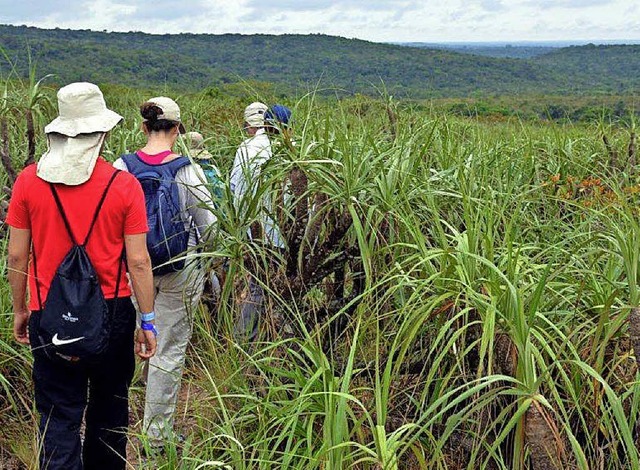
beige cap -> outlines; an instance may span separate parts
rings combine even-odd
[[[172,121],[179,123],[179,130],[181,134],[185,134],[185,129],[181,121],[181,116],[180,109],[178,105],[175,101],[170,98],[161,96],[149,99],[148,102],[152,103],[161,109],[162,113],[157,118]],[[143,121],[145,122],[148,120],[144,119]]]
[[[245,108],[244,113],[244,121],[251,127],[264,127],[264,115],[268,108],[264,103],[258,102],[254,102]]]

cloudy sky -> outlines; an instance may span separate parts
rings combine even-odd
[[[21,0],[0,0],[0,24],[25,24],[34,26],[117,31],[141,31],[153,33],[266,33],[271,34],[294,33],[320,33],[378,41],[422,41],[427,42],[549,40],[640,40],[640,0],[340,0],[146,0]]]

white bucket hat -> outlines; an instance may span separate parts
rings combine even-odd
[[[204,139],[202,135],[198,132],[187,132],[184,136],[185,143],[188,149],[190,156],[196,159],[205,160],[212,160],[212,155],[208,152],[204,146]]]
[[[246,124],[250,127],[264,127],[264,113],[268,110],[268,106],[263,103],[259,102],[253,102],[245,108],[244,113],[244,120]]]
[[[57,91],[59,116],[44,128],[48,139],[48,150],[40,159],[37,166],[37,175],[47,182],[74,185],[82,184],[90,178],[107,132],[113,128],[123,117],[107,108],[102,93],[96,85],[84,82],[78,82],[66,86]]]
[[[99,132],[109,132],[123,117],[108,109],[101,91],[95,84],[84,82],[76,82],[68,85],[60,89],[57,94],[59,111],[59,116],[45,127],[45,133],[56,133],[71,137],[81,134],[87,134]]]

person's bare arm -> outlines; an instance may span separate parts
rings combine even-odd
[[[125,235],[126,258],[133,289],[141,313],[147,313],[153,311],[154,303],[154,290],[151,260],[147,250],[146,239],[146,234]]]
[[[28,272],[28,266],[31,238],[31,231],[27,229],[21,229],[10,227],[10,235],[8,247],[8,281],[10,285],[13,305],[14,317],[13,333],[15,340],[22,344],[29,344],[27,328],[30,315],[26,300]]]
[[[148,313],[154,311],[154,287],[151,261],[147,250],[146,241],[146,234],[125,235],[125,243],[127,262],[133,290],[135,296],[141,313]],[[135,351],[138,356],[144,359],[149,358],[155,354],[156,346],[156,342],[155,335],[150,331],[139,330],[136,334],[136,338]]]

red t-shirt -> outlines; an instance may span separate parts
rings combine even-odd
[[[39,292],[43,303],[46,299],[55,271],[73,245],[67,232],[48,183],[36,175],[36,165],[30,165],[21,172],[14,186],[6,220],[7,224],[15,228],[31,230],[32,240],[36,256]],[[115,179],[109,190],[86,248],[89,257],[97,273],[105,299],[114,298],[119,264],[124,244],[124,235],[145,234],[148,230],[143,191],[137,179],[123,170]],[[110,164],[99,157],[89,181],[77,186],[56,185],[56,189],[78,244],[84,241],[100,198],[114,170]],[[32,262],[29,273],[30,310],[40,310]],[[123,271],[117,296],[123,297],[132,295]]]

